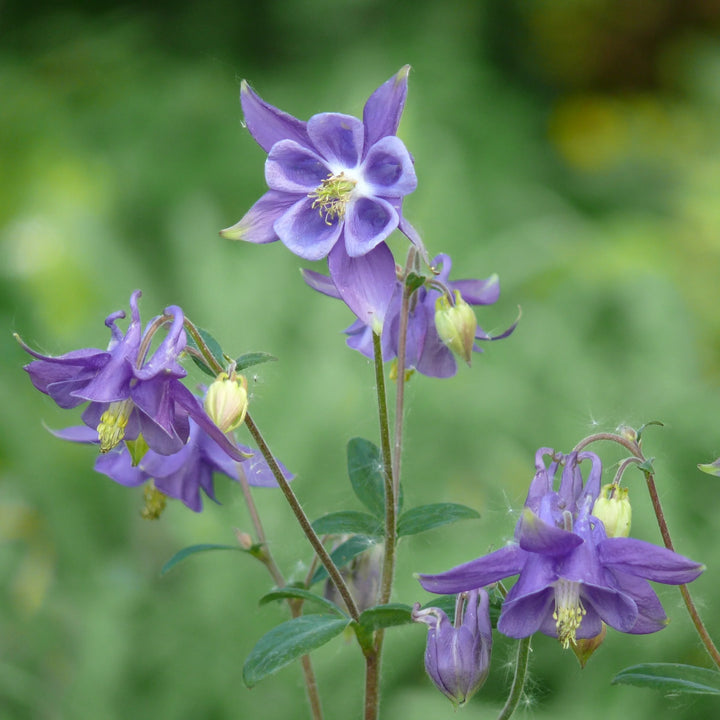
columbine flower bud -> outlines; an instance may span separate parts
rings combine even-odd
[[[242,375],[238,375],[234,372],[229,376],[224,372],[219,374],[213,383],[209,387],[205,398],[204,405],[206,412],[221,431],[226,433],[240,426],[245,418],[248,403],[247,388],[247,379]]]
[[[630,531],[632,512],[627,489],[611,483],[604,485],[593,507],[592,514],[602,521],[608,537],[629,537]]]
[[[477,320],[473,310],[463,299],[459,291],[455,290],[454,295],[455,301],[453,305],[447,295],[443,294],[437,299],[435,307],[435,325],[439,336],[445,345],[452,351],[464,359],[467,364],[471,364],[472,351],[475,340],[475,334],[477,330]]]
[[[485,683],[489,670],[492,639],[492,628],[489,615],[489,599],[486,590],[480,589],[458,595],[454,628],[445,612],[437,608],[421,609],[417,602],[411,615],[415,621],[427,624],[429,629],[425,657],[425,669],[435,685],[456,705],[463,705]]]
[[[383,543],[377,543],[355,557],[351,563],[340,571],[347,584],[360,612],[372,607],[377,604],[377,598],[380,586],[382,561],[384,553],[384,547]],[[325,585],[324,596],[341,607],[346,608],[344,601],[333,583],[328,580]],[[348,540],[349,536],[341,535],[336,547]]]

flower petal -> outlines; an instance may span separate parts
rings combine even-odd
[[[658,597],[647,580],[613,570],[613,576],[616,584],[620,590],[631,597],[637,605],[638,615],[635,623],[628,632],[634,634],[647,634],[655,632],[665,628],[669,621],[666,615]]]
[[[490,305],[495,303],[499,299],[500,291],[499,276],[494,274],[483,280],[464,279],[452,281],[448,283],[449,287],[453,290],[459,290],[463,298],[468,304],[475,305]]]
[[[379,334],[382,329],[386,314],[396,283],[395,263],[392,253],[384,242],[380,244],[362,257],[350,257],[341,242],[335,245],[328,257],[328,264],[332,280],[341,298],[362,322]]]
[[[394,136],[384,138],[370,148],[362,165],[362,174],[364,183],[370,186],[374,194],[384,197],[400,198],[414,191],[417,186],[417,179],[411,157],[400,139]]]
[[[705,570],[705,566],[670,550],[647,542],[632,538],[616,537],[606,539],[598,544],[598,554],[600,562],[611,570],[616,570],[650,580],[667,584],[682,584],[690,582],[695,579]]]
[[[343,227],[343,222],[335,218],[328,222],[318,209],[312,207],[313,199],[306,197],[302,197],[274,223],[274,231],[280,239],[291,252],[306,260],[318,260],[326,256],[337,242]]]
[[[505,600],[497,626],[498,631],[509,637],[518,638],[528,637],[538,631],[547,617],[551,615],[554,604],[554,590],[550,587],[545,587],[534,593],[524,595],[512,601]]]
[[[397,131],[407,95],[408,76],[410,69],[410,65],[404,65],[395,75],[374,91],[366,103],[363,112],[363,123],[365,127],[366,147],[370,147],[383,137],[390,135],[394,135]]]
[[[310,139],[317,151],[331,168],[333,174],[337,174],[343,170],[355,168],[359,163],[364,143],[364,126],[357,118],[347,115],[336,113],[321,113],[310,118],[307,125],[307,129]]]
[[[268,153],[274,144],[285,139],[294,140],[302,145],[310,146],[305,123],[263,101],[250,87],[244,79],[241,84],[240,99],[246,125],[255,140]]]
[[[298,201],[297,195],[271,190],[264,194],[236,224],[220,231],[220,236],[233,240],[240,240],[253,243],[262,244],[277,241],[278,237],[273,227],[275,222],[293,205]]]
[[[503,548],[437,575],[422,574],[418,576],[419,581],[423,588],[431,592],[442,594],[451,594],[470,590],[488,585],[499,580],[519,573],[524,566],[527,555],[518,545],[509,545]]]
[[[301,273],[306,283],[313,289],[327,296],[337,299],[342,299],[333,281],[329,276],[307,269],[301,269]]]
[[[284,140],[275,144],[269,154],[265,164],[265,179],[270,189],[286,193],[306,195],[316,189],[331,173],[330,167],[313,151],[289,140]]]
[[[126,447],[123,445],[121,450],[97,456],[94,467],[96,471],[106,475],[116,482],[128,487],[133,487],[141,485],[149,479],[149,476],[138,467],[133,466],[130,454]]]
[[[347,206],[344,226],[345,246],[348,255],[352,257],[358,257],[367,253],[386,239],[397,228],[399,219],[397,213],[392,204],[378,197],[373,198],[360,196],[351,200]]]
[[[582,538],[572,532],[558,528],[545,522],[528,508],[524,508],[516,530],[516,537],[522,549],[529,552],[553,556],[559,556],[566,555],[583,543]]]

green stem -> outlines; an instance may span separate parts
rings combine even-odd
[[[498,716],[497,720],[507,720],[515,711],[522,697],[524,685],[526,680],[529,661],[530,647],[531,637],[520,639],[518,646],[515,668],[515,672],[511,688],[505,705]]]
[[[407,329],[409,316],[410,292],[406,281],[409,272],[415,268],[416,250],[411,246],[408,252],[404,274],[398,339],[396,388],[394,430],[393,476],[395,505],[395,512],[397,516],[399,508],[401,466],[404,420],[404,393],[406,380],[405,375],[406,367]]]
[[[381,344],[379,335],[373,333],[373,340],[376,384],[381,444],[383,460],[383,470],[385,493],[385,549],[379,600],[380,604],[388,603],[391,595],[394,574],[395,550],[397,538],[394,488],[388,414]]]
[[[251,416],[247,413],[245,419],[245,424],[253,437],[291,508],[302,529],[327,571],[331,579],[344,601],[351,616],[356,621],[359,617],[359,612],[356,604],[343,577],[313,528],[294,492],[285,478],[275,458]]]

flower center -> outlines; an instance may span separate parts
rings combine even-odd
[[[100,441],[100,453],[107,453],[119,444],[123,439],[130,414],[134,406],[132,400],[126,399],[127,400],[112,402],[109,406],[107,410],[103,413],[97,428],[98,437]]]
[[[552,616],[556,623],[558,638],[564,649],[568,649],[570,645],[576,643],[576,633],[587,611],[583,606],[579,596],[580,583],[560,578],[555,585],[555,610]]]
[[[338,219],[343,220],[346,206],[356,185],[356,181],[345,176],[344,171],[336,175],[329,174],[313,192],[307,196],[314,198],[312,208],[318,208],[321,215],[327,225],[331,225],[333,220]]]

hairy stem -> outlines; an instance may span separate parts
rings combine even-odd
[[[520,639],[518,646],[515,668],[515,672],[511,688],[505,705],[498,716],[497,720],[506,720],[511,717],[521,700],[529,663],[530,645],[531,637]]]
[[[269,466],[280,488],[287,500],[304,533],[329,574],[331,580],[342,597],[351,616],[356,621],[359,616],[359,611],[346,583],[332,559],[313,528],[298,499],[282,472],[277,461],[249,413],[247,412],[245,422],[259,449]]]

